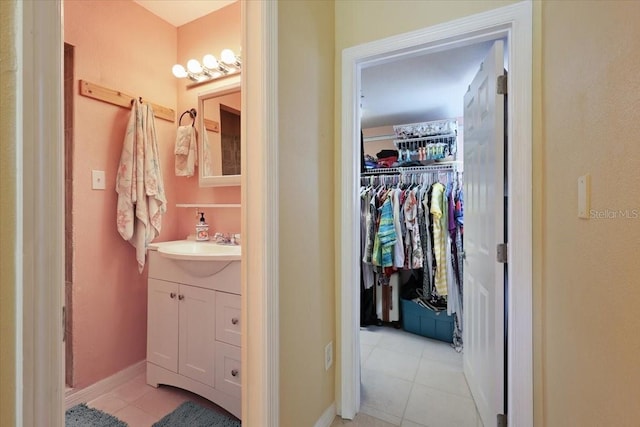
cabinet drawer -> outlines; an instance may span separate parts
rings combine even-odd
[[[241,398],[241,353],[240,348],[220,342],[216,342],[216,364],[215,388],[220,391],[235,397]]]
[[[241,346],[241,334],[240,315],[241,299],[239,295],[217,292],[216,299],[216,340],[237,346]]]

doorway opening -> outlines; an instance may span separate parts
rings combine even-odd
[[[64,304],[64,229],[63,161],[63,74],[62,47],[64,42],[61,0],[40,3],[37,7],[27,2],[20,9],[23,18],[16,20],[16,30],[21,36],[23,46],[19,69],[20,83],[16,86],[20,109],[31,114],[18,114],[18,126],[24,136],[23,161],[18,164],[17,173],[25,182],[18,190],[18,217],[23,219],[20,224],[28,224],[16,240],[22,254],[17,270],[26,273],[18,286],[19,297],[16,302],[18,340],[16,344],[16,378],[25,388],[16,392],[16,418],[20,425],[64,425],[64,354],[62,308]],[[258,425],[278,425],[277,302],[275,251],[266,250],[267,257],[248,257],[244,272],[256,272],[243,281],[243,290],[247,282],[265,287],[267,298],[260,296],[249,299],[243,291],[243,307],[249,303],[252,315],[243,325],[243,334],[254,349],[251,356],[242,360],[250,366],[242,382],[252,384],[257,391],[243,405],[244,419],[255,420]],[[253,138],[242,139],[268,142],[265,156],[255,156],[257,160],[243,177],[243,186],[262,189],[247,206],[269,205],[270,196],[277,187],[277,174],[271,174],[265,179],[251,179],[264,176],[261,172],[277,163],[276,137],[277,115],[250,114],[244,127]],[[242,2],[243,14],[250,23],[242,22],[243,39],[251,39],[253,48],[247,52],[252,69],[262,70],[261,59],[267,58],[266,65],[276,64],[275,49],[268,49],[277,45],[276,29],[277,5],[271,2],[257,3],[252,7]],[[277,88],[274,67],[266,67],[266,71],[245,73],[248,84],[257,88],[244,104],[261,112],[266,100],[276,100]],[[262,209],[249,209],[243,224],[268,224],[254,226],[251,247],[271,247],[277,227],[277,215],[265,216]],[[266,376],[261,368],[264,359],[269,367]],[[264,264],[268,273],[266,279],[262,275]],[[247,200],[243,191],[243,207]]]
[[[475,407],[485,408],[490,400],[504,401],[500,390],[486,387],[486,375],[478,376],[476,372],[493,372],[496,378],[504,377],[504,333],[503,276],[482,268],[477,257],[464,258],[465,236],[471,236],[469,250],[473,251],[479,239],[493,240],[500,234],[491,223],[498,222],[501,232],[504,212],[502,184],[493,182],[494,173],[486,171],[488,165],[502,166],[504,94],[499,94],[495,87],[498,77],[503,75],[503,64],[508,63],[503,47],[505,40],[499,39],[386,62],[361,69],[361,126],[363,133],[362,148],[367,165],[361,176],[356,199],[361,208],[359,218],[364,262],[355,267],[361,270],[360,329],[361,412],[397,424],[409,422],[475,425],[482,416]],[[373,242],[378,231],[378,216],[373,206],[383,211],[385,205],[391,205],[395,231],[389,235],[394,247],[381,268]],[[469,168],[465,148],[467,122],[469,133]],[[487,183],[497,191],[489,193],[476,191]],[[480,82],[488,87],[479,96],[474,96]],[[478,164],[477,153],[481,153],[486,163]],[[490,345],[488,361],[481,357]],[[366,248],[374,248],[371,261]],[[490,280],[477,280],[487,272]],[[487,132],[478,133],[481,123]],[[486,306],[492,314],[480,311]],[[494,97],[483,96],[493,91]],[[488,336],[484,343],[478,338]],[[486,212],[478,209],[487,205]],[[482,241],[485,246],[496,245]],[[467,173],[474,182],[463,176]]]
[[[508,323],[506,332],[507,344],[505,351],[508,367],[506,374],[510,386],[504,404],[510,409],[507,415],[510,425],[532,425],[533,403],[532,369],[531,266],[532,236],[531,231],[531,64],[532,18],[531,3],[524,2],[417,31],[347,49],[343,52],[342,133],[341,237],[338,250],[341,255],[341,329],[342,373],[340,392],[340,412],[343,418],[353,418],[360,408],[361,400],[360,389],[359,302],[359,288],[351,285],[359,282],[359,229],[352,219],[358,217],[360,207],[356,195],[360,148],[352,142],[360,140],[360,121],[359,108],[362,85],[361,74],[364,68],[389,62],[394,59],[440,51],[503,38],[507,40],[509,78],[507,86],[509,94],[506,109],[508,117],[506,129],[510,141],[519,141],[506,149],[508,196],[506,211],[509,221],[506,228],[510,240],[507,250],[509,262],[506,269],[509,282],[518,281],[519,287],[505,295]]]

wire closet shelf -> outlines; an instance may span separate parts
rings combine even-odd
[[[395,138],[393,141],[394,145],[398,151],[398,161],[425,160],[441,160],[449,156],[455,155],[456,149],[458,126],[457,120],[452,119],[399,125],[393,126]]]

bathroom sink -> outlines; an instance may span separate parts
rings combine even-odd
[[[190,240],[182,240],[178,241],[161,242],[152,244],[157,250],[160,255],[166,258],[181,260],[200,261],[239,261],[241,258],[241,247],[234,245],[223,245],[208,241],[203,242]]]

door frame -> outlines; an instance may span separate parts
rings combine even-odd
[[[16,2],[15,25],[17,56],[16,93],[16,246],[15,250],[16,282],[15,418],[17,427],[41,425],[64,427],[64,355],[62,315],[64,300],[64,186],[63,89],[63,0],[46,1],[25,0]],[[277,106],[277,2],[242,2],[242,36],[246,60],[243,71],[242,92],[243,103],[247,108],[242,125],[241,147],[244,153],[249,140],[253,156],[243,156],[241,184],[243,247],[242,279],[242,417],[246,425],[279,426],[278,241]]]
[[[339,412],[343,418],[353,418],[360,408],[359,301],[359,242],[359,228],[353,219],[360,215],[356,194],[359,183],[360,146],[354,143],[360,139],[360,121],[359,106],[362,68],[396,59],[403,56],[451,48],[501,38],[507,38],[509,68],[507,112],[508,156],[508,234],[509,238],[507,275],[511,284],[516,283],[506,297],[508,305],[507,354],[507,376],[509,387],[507,392],[508,424],[526,427],[533,425],[532,263],[532,80],[533,6],[530,0],[437,25],[348,48],[342,52],[342,102],[341,169],[340,193],[341,201],[339,229],[336,251],[340,260],[338,297],[342,372],[338,387]]]
[[[63,324],[65,247],[64,242],[64,219],[63,52],[62,5],[60,1],[39,2],[34,0],[16,1],[16,44],[18,57],[16,83],[16,174],[17,178],[16,199],[16,315],[15,319],[16,337],[16,399],[15,414],[16,426],[64,426],[64,361]]]

